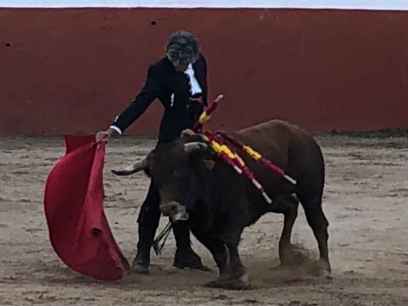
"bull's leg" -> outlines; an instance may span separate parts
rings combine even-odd
[[[187,221],[179,221],[173,223],[173,231],[176,241],[176,246],[177,248],[175,256],[173,265],[176,267],[181,269],[186,268],[196,269],[203,270],[209,270],[202,263],[201,259],[194,251],[191,246],[190,233],[190,229]]]
[[[219,269],[219,277],[215,280],[208,283],[207,286],[216,288],[233,289],[237,290],[249,288],[248,276],[246,269],[241,262],[238,250],[238,244],[239,238],[231,242],[224,243],[222,240],[205,235],[198,235],[195,233],[196,238],[208,248],[212,255]]]
[[[284,215],[284,223],[281,235],[279,242],[279,256],[281,265],[295,265],[300,263],[304,261],[304,255],[300,252],[296,251],[296,249],[291,243],[291,237],[294,224],[298,214],[298,207],[299,203],[298,199],[294,196],[289,194],[282,195],[276,196],[273,200],[275,204],[271,211],[276,213],[280,213]]]
[[[282,265],[291,265],[298,264],[300,260],[300,254],[297,254],[291,244],[291,237],[294,224],[298,214],[298,203],[297,199],[293,198],[294,199],[283,200],[278,204],[282,206],[282,211],[284,215],[284,223],[281,235],[279,242],[279,255],[280,261]]]
[[[229,273],[229,256],[228,251],[224,243],[220,240],[208,235],[194,232],[194,234],[199,241],[209,250],[213,257],[219,270],[219,278],[222,278]]]
[[[310,200],[302,201],[302,203],[305,209],[305,212],[308,223],[312,229],[315,237],[318,243],[319,250],[320,254],[319,267],[319,274],[324,273],[330,273],[331,271],[328,252],[328,233],[327,229],[329,224],[327,219],[324,214],[321,205],[321,197]]]
[[[236,290],[246,289],[249,288],[249,283],[247,271],[245,267],[242,263],[239,254],[238,247],[243,227],[237,223],[234,224],[236,225],[225,228],[225,233],[220,235],[221,240],[225,242],[225,246],[227,250],[228,258],[228,269],[215,281],[209,284],[210,286],[220,288]]]
[[[227,243],[227,247],[229,251],[230,264],[230,268],[228,277],[219,281],[214,285],[221,288],[237,290],[248,289],[249,287],[249,280],[247,271],[246,267],[242,263],[239,254],[238,247],[238,243],[233,242],[231,243]]]

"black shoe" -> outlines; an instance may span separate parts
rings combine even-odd
[[[139,249],[135,258],[133,262],[132,269],[134,271],[138,273],[144,274],[148,274],[149,273],[150,259],[150,248],[149,250]]]
[[[185,268],[196,269],[206,271],[210,270],[205,266],[203,265],[200,257],[190,248],[186,248],[184,249],[177,249],[176,252],[173,265],[174,266],[181,269]]]

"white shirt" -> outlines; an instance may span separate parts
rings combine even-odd
[[[192,64],[189,64],[187,68],[184,72],[185,73],[188,75],[190,81],[191,89],[191,94],[193,95],[197,94],[202,93],[202,90],[194,74],[194,70],[193,69]]]

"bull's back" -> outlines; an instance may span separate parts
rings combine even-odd
[[[235,136],[244,143],[251,146],[264,156],[268,158],[272,158],[276,163],[280,163],[284,167],[288,161],[290,152],[291,148],[296,146],[296,150],[301,150],[303,146],[307,146],[309,143],[314,141],[308,133],[297,126],[288,122],[280,120],[273,120],[262,123],[237,131]]]
[[[273,120],[259,124],[240,130],[235,133],[235,137],[244,143],[252,147],[265,157],[281,168],[288,174],[294,178],[299,182],[298,187],[303,187],[304,184],[310,184],[314,186],[304,186],[305,189],[310,188],[315,192],[322,191],[324,180],[324,166],[323,157],[319,146],[311,134],[295,125],[281,120]],[[257,164],[249,158],[245,157],[246,161],[259,177],[263,184],[272,188],[277,188],[277,182],[281,181],[277,175]]]

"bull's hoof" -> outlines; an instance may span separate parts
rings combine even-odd
[[[202,262],[200,257],[191,249],[186,249],[182,250],[178,249],[177,248],[174,261],[173,266],[180,269],[184,269],[186,268],[191,269],[195,269],[203,271],[212,271],[208,267],[204,266]]]
[[[306,251],[306,250],[303,249],[299,247],[292,245],[288,247],[287,247],[281,251],[280,259],[282,267],[283,266],[298,266],[307,262],[310,261],[309,257]]]
[[[221,277],[214,281],[209,282],[204,286],[211,288],[217,288],[231,290],[246,290],[251,289],[251,287],[249,283],[248,276],[246,273],[239,278],[223,278]]]
[[[310,271],[313,276],[329,279],[332,279],[331,273],[331,269],[330,265],[327,261],[323,260],[318,260],[317,263],[316,261]]]
[[[206,272],[210,272],[213,270],[208,267],[202,264],[200,265],[192,265],[188,264],[186,265],[182,264],[178,264],[174,263],[173,267],[180,269],[189,269],[202,271]]]

